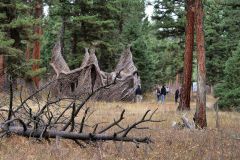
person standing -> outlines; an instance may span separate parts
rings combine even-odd
[[[164,104],[165,100],[166,93],[166,89],[164,85],[163,85],[161,89],[161,103]]]
[[[166,89],[166,93],[167,95],[170,91],[169,87],[167,85]]]
[[[159,102],[161,97],[161,91],[158,85],[156,91],[157,98],[157,102]]]
[[[142,98],[142,92],[141,87],[139,84],[137,88],[135,91],[135,97],[136,95],[135,99],[136,97],[135,101],[137,102],[141,102]]]
[[[179,94],[179,90],[178,88],[175,92],[175,103],[178,103]]]

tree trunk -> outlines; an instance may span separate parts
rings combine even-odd
[[[77,34],[75,30],[72,34],[72,55],[75,56],[77,52],[77,41],[78,43]]]
[[[12,116],[13,106],[13,83],[12,78],[9,74],[9,109],[8,116],[8,120],[10,120]]]
[[[179,87],[179,73],[176,74],[175,85],[175,89],[178,89]]]
[[[182,111],[183,110],[190,110],[190,97],[191,87],[192,69],[193,50],[194,40],[194,12],[192,8],[193,8],[194,2],[193,0],[187,0],[187,16],[186,14],[187,22],[185,31],[186,33],[185,47],[184,60],[184,68],[183,85],[181,90],[180,101],[178,108],[178,110]]]
[[[2,55],[0,55],[0,88],[3,88],[4,82],[4,56]]]
[[[65,43],[64,43],[65,29],[65,23],[66,19],[65,16],[60,17],[62,18],[62,24],[61,28],[60,39],[61,53],[64,58],[65,60],[66,58],[66,57],[64,53],[64,47]]]
[[[196,13],[196,22],[195,20],[196,29],[197,47],[198,73],[197,81],[198,81],[197,100],[195,118],[195,123],[198,127],[202,128],[207,127],[206,112],[206,76],[205,57],[204,39],[203,24],[203,5],[201,0],[197,0],[195,1]]]
[[[36,40],[34,43],[33,53],[33,57],[31,57],[35,60],[40,60],[40,51],[41,45],[39,40]],[[35,18],[38,19],[42,17],[43,10],[42,1],[43,0],[37,0],[35,6]],[[35,34],[40,35],[38,36],[42,35],[42,29],[40,25],[36,25],[35,28]],[[33,77],[33,80],[35,84],[36,88],[40,88],[39,87],[40,78],[38,77]],[[39,69],[39,65],[38,63],[34,63],[32,67],[33,71],[35,71]]]
[[[77,58],[77,48],[78,40],[77,33],[76,32],[78,31],[73,31],[72,36],[72,56],[75,58],[73,59]],[[75,64],[72,66],[74,69],[78,67],[78,66],[79,65]]]

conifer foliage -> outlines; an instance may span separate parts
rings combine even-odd
[[[23,74],[22,70],[20,68],[22,64],[23,61],[24,63],[24,55],[23,51],[26,41],[30,40],[29,37],[32,33],[33,32],[29,29],[32,27],[33,23],[33,17],[30,16],[29,11],[29,6],[24,3],[20,2],[18,3],[15,1],[2,1],[0,4],[0,19],[2,26],[1,24],[0,33],[0,44],[1,54],[3,54],[6,62],[7,68],[7,72],[13,76],[16,76],[16,74],[19,76]]]
[[[21,78],[28,82],[32,80],[37,88],[41,84],[39,79],[46,80],[51,72],[49,63],[51,58],[51,52],[57,39],[61,39],[62,53],[71,70],[72,69],[78,68],[83,60],[84,52],[84,48],[94,45],[96,48],[96,55],[99,61],[100,67],[106,72],[114,70],[122,49],[127,45],[131,45],[131,50],[133,54],[133,59],[135,63],[142,80],[142,87],[144,91],[153,89],[156,84],[166,84],[170,81],[174,80],[176,76],[181,80],[184,74],[184,50],[188,48],[188,39],[185,35],[189,30],[184,30],[187,23],[186,15],[189,8],[188,2],[193,2],[197,0],[156,0],[152,1],[140,0],[48,0],[1,0],[0,5],[0,82],[2,87],[6,75],[10,76],[14,79]],[[240,86],[229,77],[236,77],[230,74],[231,71],[239,68],[230,69],[232,65],[237,63],[239,47],[238,48],[240,38],[239,29],[240,18],[239,16],[240,6],[238,0],[207,0],[203,2],[204,15],[203,28],[205,35],[206,61],[206,84],[216,88],[215,93],[219,100],[219,104],[223,109],[236,108],[238,101],[238,92],[234,89]],[[183,82],[183,87],[190,91],[190,84],[197,80],[195,75],[189,69],[187,87]],[[154,11],[150,21],[149,21],[145,14],[146,5],[153,5]],[[189,62],[185,63],[193,66],[193,71],[197,71],[197,65],[195,64],[197,57],[194,51],[192,55],[193,63]],[[189,104],[190,100],[190,95],[188,92],[185,96]],[[189,105],[182,105],[189,109]],[[194,11],[193,7],[190,11]]]
[[[1,53],[4,58],[5,68],[3,69],[7,74],[15,79],[19,77],[26,78],[30,78],[40,73],[32,72],[31,67],[33,63],[32,60],[28,62],[24,51],[31,49],[34,40],[39,39],[33,32],[33,27],[39,23],[32,15],[32,6],[34,2],[22,1],[15,1],[11,0],[9,1],[0,1],[0,20],[1,24],[0,31],[0,47]]]

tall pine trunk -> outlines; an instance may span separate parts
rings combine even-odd
[[[175,85],[175,89],[179,88],[179,73],[176,74]]]
[[[60,39],[61,53],[65,60],[66,58],[66,57],[64,53],[64,49],[65,45],[64,40],[65,40],[64,36],[65,38],[65,22],[66,24],[65,20],[66,22],[66,18],[64,15],[60,18],[62,19],[62,23],[60,35]]]
[[[76,32],[78,32],[74,30],[72,34],[72,56],[75,60],[77,57],[77,51],[78,37]],[[78,66],[79,65],[75,64],[72,66],[74,69],[78,67]]]
[[[196,27],[196,32],[197,52],[197,60],[198,66],[197,64],[198,70],[198,74],[197,79],[198,83],[197,98],[196,110],[195,117],[195,123],[198,127],[202,128],[207,127],[206,112],[206,75],[205,56],[204,40],[203,23],[203,7],[202,0],[197,0],[195,1],[196,15],[196,19],[195,23]]]
[[[186,10],[187,8],[187,12],[186,19],[187,17],[187,22],[185,30],[186,34],[185,46],[184,61],[184,67],[183,84],[181,89],[180,102],[178,108],[178,110],[182,111],[183,110],[190,110],[190,96],[191,88],[192,70],[192,64],[193,54],[194,36],[194,12],[193,10],[194,0],[187,0],[187,5]]]
[[[31,57],[35,60],[40,60],[40,51],[41,45],[40,40],[35,40],[34,45],[33,52],[33,56]],[[37,0],[35,6],[35,17],[36,19],[40,19],[42,16],[43,8],[42,4],[42,0]],[[42,29],[40,25],[36,25],[34,30],[35,34],[41,36],[42,34]],[[39,88],[40,78],[38,77],[33,77],[33,81],[34,81],[36,87]],[[39,63],[37,63],[33,64],[33,68],[32,66],[33,71],[35,71],[39,69]]]
[[[0,55],[0,88],[2,88],[4,84],[4,56],[2,55]]]

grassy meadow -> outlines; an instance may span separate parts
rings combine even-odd
[[[134,143],[116,142],[98,142],[93,145],[89,145],[85,148],[81,148],[72,141],[62,139],[58,140],[52,139],[50,143],[46,141],[37,141],[33,139],[26,138],[13,135],[7,138],[2,138],[0,141],[0,160],[63,160],[67,159],[76,160],[89,160],[87,159],[100,160],[104,159],[108,160],[123,159],[143,160],[141,159],[164,160],[181,160],[186,159],[193,160],[211,160],[240,159],[240,113],[234,112],[219,112],[219,121],[220,127],[216,129],[216,114],[212,106],[215,100],[209,96],[207,106],[208,106],[207,113],[208,128],[204,130],[193,130],[185,129],[177,130],[172,128],[172,121],[180,122],[183,113],[176,112],[177,105],[173,102],[173,97],[169,95],[165,104],[160,104],[156,103],[154,98],[151,94],[147,99],[141,103],[125,103],[121,102],[117,103],[91,102],[85,105],[95,111],[93,116],[87,120],[87,124],[92,125],[98,122],[112,122],[115,117],[116,120],[124,108],[126,111],[125,118],[121,124],[125,126],[130,123],[138,119],[149,109],[154,110],[159,107],[154,118],[165,120],[164,122],[158,123],[149,123],[144,126],[149,126],[152,130],[135,130],[129,135],[134,136],[151,136],[155,143],[149,145],[143,144],[138,147]],[[186,115],[191,121],[193,116],[195,108],[195,104],[193,101],[191,111],[186,113]]]

